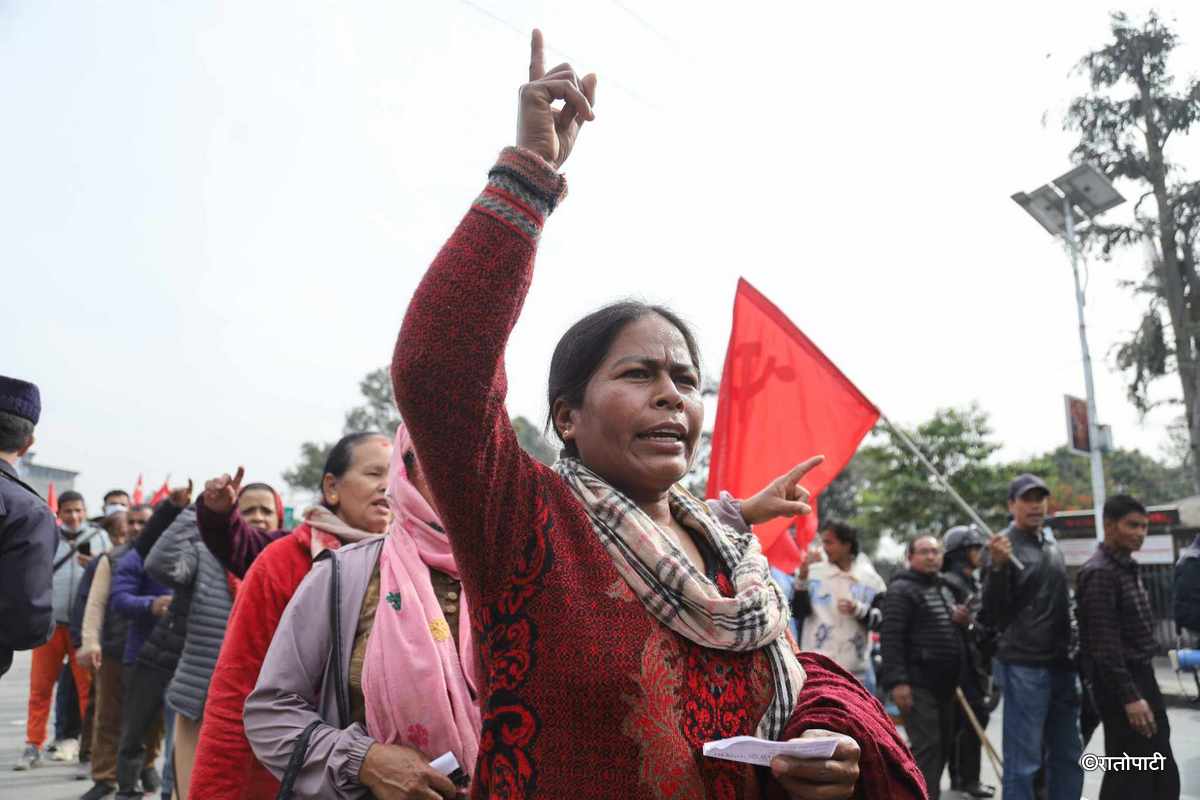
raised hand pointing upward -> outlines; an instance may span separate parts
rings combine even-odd
[[[244,476],[244,466],[239,466],[233,479],[227,474],[206,481],[202,500],[204,505],[207,509],[216,513],[227,513],[232,510],[237,500],[237,496]]]
[[[595,100],[596,76],[593,72],[580,79],[569,63],[561,64],[546,72],[544,68],[544,45],[541,30],[532,31],[529,82],[520,88],[517,145],[535,152],[554,166],[561,167],[571,152],[583,123],[595,119],[592,109]],[[556,110],[553,104],[557,101],[564,101],[564,105]]]

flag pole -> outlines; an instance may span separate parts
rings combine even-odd
[[[881,411],[878,417],[886,426],[917,458],[930,474],[949,494],[973,521],[977,525],[991,538],[995,534],[974,509],[951,485],[948,481],[927,458],[911,439],[902,431]],[[1009,558],[1018,569],[1023,570],[1024,566],[1014,554]]]

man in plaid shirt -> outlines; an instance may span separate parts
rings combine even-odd
[[[1103,508],[1104,541],[1081,569],[1077,578],[1077,601],[1084,669],[1090,677],[1103,724],[1106,757],[1163,755],[1162,769],[1106,770],[1100,794],[1101,800],[1109,798],[1178,799],[1180,794],[1180,777],[1171,749],[1169,724],[1152,663],[1156,650],[1149,597],[1139,577],[1139,567],[1131,555],[1142,547],[1149,526],[1145,507],[1129,495],[1116,495],[1108,499]]]

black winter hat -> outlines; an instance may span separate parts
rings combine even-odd
[[[37,425],[40,415],[40,393],[36,385],[25,381],[0,375],[0,412],[5,412],[27,420],[33,424]]]

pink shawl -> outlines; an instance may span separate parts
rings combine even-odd
[[[447,536],[440,528],[440,520],[413,484],[408,480],[403,455],[413,446],[404,424],[397,429],[391,465],[388,495],[393,517],[380,559],[380,597],[362,671],[368,733],[378,741],[413,747],[432,759],[452,750],[465,772],[473,771],[479,747],[480,710],[471,693],[476,688],[472,670],[475,657],[465,597],[460,596],[459,651],[441,609],[430,578],[431,566],[456,578],[460,577]]]

